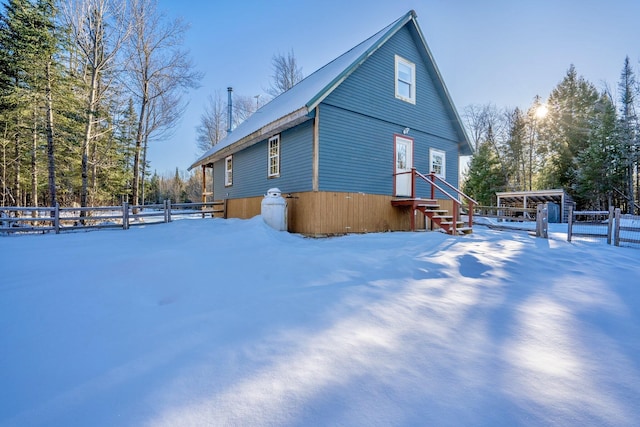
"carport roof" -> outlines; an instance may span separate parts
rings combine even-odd
[[[523,203],[525,198],[528,202],[539,203],[553,202],[560,203],[573,200],[563,189],[553,189],[551,190],[521,191],[511,192],[500,192],[496,193],[498,200],[498,206],[502,203]]]

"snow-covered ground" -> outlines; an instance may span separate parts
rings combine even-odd
[[[637,426],[640,414],[640,250],[582,241],[565,242],[565,235],[551,233],[551,239],[537,239],[525,232],[492,230],[478,226],[471,236],[452,237],[439,233],[385,233],[314,239],[270,230],[258,216],[251,220],[184,220],[141,228],[48,235],[0,236],[0,426],[292,426],[315,425],[382,426],[401,425],[474,426]]]

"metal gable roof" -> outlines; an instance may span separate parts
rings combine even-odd
[[[454,122],[464,144],[470,149],[470,144],[448,93],[417,24],[415,12],[412,10],[377,33],[305,78],[289,90],[281,94],[259,109],[217,144],[205,153],[191,165],[189,169],[205,164],[212,163],[264,139],[312,118],[314,108],[381,46],[406,24],[412,21],[421,39],[423,46],[442,86],[443,93],[447,101],[449,110],[455,118]],[[465,146],[461,148],[462,154],[466,154]]]

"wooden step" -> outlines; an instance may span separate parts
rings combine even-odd
[[[463,235],[472,233],[471,227],[467,227],[463,221],[455,221],[456,228],[454,234],[453,227],[454,223],[453,216],[449,214],[449,211],[441,208],[437,200],[432,199],[410,198],[398,198],[390,200],[393,207],[410,207],[414,212],[418,210],[431,220],[432,224],[438,226],[439,230],[451,235]],[[411,224],[413,232],[415,230],[414,223],[412,218]]]
[[[470,227],[458,227],[457,229],[456,227],[456,232],[460,235],[464,235],[471,234],[473,233],[473,229]]]
[[[435,220],[435,219],[451,221],[453,220],[453,216],[451,215],[434,215],[430,218]]]
[[[473,229],[469,227],[460,227],[455,229],[455,234],[454,233],[452,228],[440,228],[440,230],[448,234],[452,235],[467,235],[472,233]]]
[[[437,201],[433,199],[411,198],[396,198],[391,200],[391,204],[394,206],[411,206],[415,208],[419,205],[434,205],[438,203]]]

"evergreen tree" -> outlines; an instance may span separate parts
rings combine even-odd
[[[130,201],[131,191],[131,177],[133,170],[133,161],[135,146],[135,136],[137,125],[137,116],[134,105],[133,99],[129,98],[127,102],[127,106],[121,110],[115,125],[115,132],[116,150],[121,154],[118,158],[118,173],[123,175],[121,181],[121,187],[117,192]]]
[[[527,180],[526,139],[526,120],[522,112],[519,108],[515,108],[512,112],[507,112],[506,117],[508,125],[508,135],[505,148],[507,162],[510,166],[507,185],[509,189],[517,191],[523,191],[528,189]]]
[[[636,149],[638,137],[638,128],[639,124],[635,109],[635,94],[637,89],[635,76],[628,55],[625,60],[619,84],[620,105],[619,128],[619,135],[621,144],[625,154],[626,162],[626,176],[625,185],[622,187],[626,196],[627,212],[632,214],[634,211],[635,198],[634,183],[634,176],[637,159]]]
[[[552,92],[548,100],[548,114],[540,130],[546,145],[545,149],[541,174],[538,178],[539,186],[543,188],[563,188],[573,195],[579,205],[583,202],[576,192],[577,179],[576,175],[578,154],[585,150],[588,145],[589,135],[592,122],[596,113],[595,107],[599,98],[599,94],[593,85],[577,74],[575,68],[572,64],[565,77]]]
[[[504,191],[507,180],[497,156],[489,141],[480,142],[478,149],[471,159],[466,179],[463,185],[463,192],[476,200],[481,205],[490,206],[496,204],[496,192]]]
[[[614,190],[624,184],[626,165],[624,151],[619,143],[619,137],[616,113],[613,103],[607,94],[602,94],[598,104],[597,113],[592,123],[587,148],[578,155],[578,167],[576,192],[583,201],[586,209],[607,210],[610,205],[616,205],[615,200],[617,195]]]
[[[44,146],[41,142],[46,127],[50,153],[53,145],[51,101],[51,62],[57,45],[54,36],[53,22],[55,10],[51,0],[9,0],[4,6],[4,11],[0,16],[0,100],[3,112],[1,120],[14,145],[12,161],[3,166],[3,177],[12,174],[14,199],[19,204],[29,200],[30,204],[37,205],[39,193],[39,172],[43,163],[42,150]],[[49,163],[49,189],[55,194],[55,180],[52,174],[55,165]],[[25,169],[29,169],[29,181],[20,171]],[[5,169],[8,165],[12,166],[10,172]],[[52,154],[48,160],[54,159]]]
[[[149,199],[150,203],[161,203],[162,201],[161,185],[160,181],[161,179],[155,170],[154,173],[149,181],[149,191],[148,189]]]
[[[172,199],[175,203],[183,202],[185,197],[185,185],[178,168],[176,167],[175,174],[173,179],[174,183],[174,193]]]
[[[118,50],[128,32],[124,16],[125,7],[134,3],[103,0],[70,0],[58,3],[54,0],[5,0],[0,7],[0,199],[1,205],[53,204],[58,200],[62,205],[119,203],[123,195],[131,192],[134,157],[139,125],[143,125],[142,135],[143,153],[138,165],[142,181],[149,165],[144,156],[146,145],[152,133],[157,138],[175,123],[184,104],[179,99],[182,90],[194,83],[198,75],[187,69],[182,75],[180,66],[189,65],[182,50],[171,49],[181,41],[183,26],[161,27],[169,31],[170,41],[154,60],[167,60],[178,68],[173,74],[156,69],[154,75],[162,75],[152,85],[146,116],[143,123],[135,112],[137,107],[135,95],[132,101],[123,100],[121,83],[131,83],[130,75],[116,66]],[[161,15],[146,15],[140,19],[158,20]],[[56,8],[59,4],[63,13],[57,15]]]

